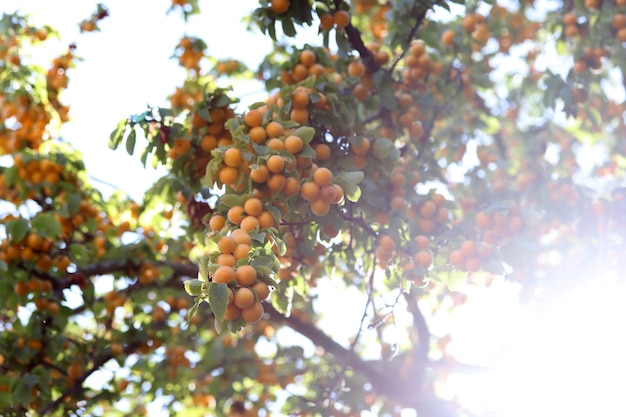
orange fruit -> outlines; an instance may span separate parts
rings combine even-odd
[[[249,135],[250,141],[256,144],[264,144],[268,136],[266,130],[261,126],[256,126],[252,128],[251,128],[249,132]]]
[[[257,217],[253,216],[245,216],[247,217],[243,218],[240,224],[240,228],[248,232],[249,232],[260,226],[260,223]]]
[[[273,192],[277,192],[283,189],[286,184],[286,178],[284,175],[280,174],[274,174],[268,179],[267,183],[269,190]]]
[[[251,244],[251,237],[249,233],[241,229],[234,229],[231,233],[231,237],[234,239],[237,244]]]
[[[338,10],[340,11],[335,12],[333,16],[334,23],[337,27],[338,28],[345,28],[350,22],[350,16],[348,12],[343,10]]]
[[[242,164],[244,160],[240,150],[236,148],[228,148],[224,153],[223,159],[225,164],[230,167],[238,167]]]
[[[255,295],[253,291],[249,288],[245,287],[241,287],[236,291],[233,302],[238,308],[245,309],[251,307],[255,302]]]
[[[241,309],[236,306],[233,304],[229,304],[226,309],[226,311],[224,315],[224,319],[230,321],[237,319],[241,314]]]
[[[315,144],[314,149],[316,153],[316,159],[322,161],[326,160],[330,157],[331,153],[331,148],[325,143]]]
[[[334,19],[332,14],[327,13],[320,15],[320,26],[321,30],[326,31],[327,31],[331,30],[334,26]]]
[[[303,125],[307,124],[309,116],[309,111],[305,109],[301,109],[295,108],[290,111],[290,120],[297,123],[301,125]]]
[[[384,250],[386,252],[393,252],[395,249],[395,240],[391,237],[387,235],[382,235],[381,237],[380,235],[378,242],[378,246]]]
[[[313,213],[317,216],[322,216],[326,215],[329,211],[330,207],[329,203],[319,198],[320,199],[313,200],[311,203],[311,209]]]
[[[270,288],[265,282],[259,281],[252,286],[253,291],[256,293],[258,301],[263,301],[267,299],[269,295],[270,291]]]
[[[285,150],[285,145],[283,141],[281,139],[277,138],[271,138],[266,145],[268,146],[270,150],[274,150],[278,151]]]
[[[348,74],[352,76],[358,77],[362,77],[365,73],[366,69],[363,63],[359,60],[358,61],[354,61],[349,64],[348,67]]]
[[[453,266],[459,267],[463,265],[465,260],[460,250],[455,250],[449,253],[449,260],[450,264],[455,265]]]
[[[453,30],[451,29],[447,29],[442,33],[441,38],[441,42],[443,45],[450,46],[453,44],[455,34]]]
[[[309,76],[309,70],[305,65],[301,64],[296,64],[293,69],[292,72],[292,76],[295,82],[299,82],[305,79]]]
[[[472,256],[465,261],[465,268],[467,271],[474,272],[479,271],[482,267],[482,263],[481,259],[477,256]]]
[[[239,169],[229,166],[225,166],[220,169],[218,176],[219,181],[227,185],[233,185],[237,182],[239,175]]]
[[[333,173],[329,169],[324,167],[319,167],[313,174],[313,179],[316,184],[321,187],[326,186],[331,184],[333,180]]]
[[[68,377],[73,380],[79,379],[82,376],[84,368],[81,362],[75,361],[69,364],[66,371]]]
[[[417,244],[419,249],[425,249],[429,248],[430,240],[427,236],[423,235],[419,235],[414,238],[414,239]]]
[[[252,128],[258,126],[260,126],[262,122],[262,114],[259,110],[255,109],[251,109],[245,114],[244,119],[246,125]]]
[[[271,228],[269,227],[274,227],[276,220],[273,215],[269,211],[265,210],[258,217],[260,223],[260,227],[264,229]]]
[[[298,90],[300,91],[295,91],[292,96],[292,106],[295,108],[302,109],[306,108],[309,104],[310,103],[310,99],[308,93],[302,90]]]
[[[217,148],[217,139],[215,136],[211,135],[205,135],[200,142],[200,147],[203,151],[207,152],[211,152],[213,149]]]
[[[269,171],[266,165],[260,165],[256,168],[251,170],[250,175],[253,181],[258,183],[262,183],[266,182],[269,178]]]
[[[241,206],[234,206],[229,209],[229,210],[227,214],[228,219],[231,223],[239,225],[245,216],[245,211],[243,207]]]
[[[284,134],[284,130],[283,125],[278,122],[274,121],[270,121],[266,126],[265,129],[266,133],[269,138],[277,138],[283,135]]]
[[[251,216],[258,216],[263,210],[263,204],[262,202],[259,198],[253,197],[249,199],[244,203],[244,209],[246,213],[247,214]]]
[[[253,285],[256,281],[257,277],[257,271],[253,266],[249,265],[242,265],[237,268],[236,273],[236,277],[238,284],[242,286],[249,287]]]
[[[281,14],[286,12],[289,8],[290,4],[289,0],[272,0],[271,3],[271,9],[274,13]]]
[[[420,206],[419,211],[420,215],[427,218],[433,217],[436,213],[437,209],[437,207],[435,203],[431,201],[426,201]]]
[[[316,61],[316,57],[315,53],[311,50],[307,49],[301,51],[299,58],[300,63],[308,67],[312,66]]]
[[[217,244],[218,248],[221,253],[232,253],[235,249],[237,245],[236,241],[230,236],[224,236],[219,239]]]
[[[461,252],[464,257],[464,258],[468,258],[476,254],[477,252],[477,246],[475,242],[473,241],[467,240],[462,243],[460,249]]]
[[[289,135],[285,140],[284,145],[286,150],[294,155],[298,153],[303,149],[304,145],[303,141],[300,137],[293,135]]]
[[[312,201],[317,199],[320,193],[320,186],[313,182],[312,180],[301,185],[300,192],[302,198],[308,201]]]
[[[362,156],[366,155],[369,151],[371,147],[371,143],[369,139],[365,137],[363,137],[359,144],[354,143],[350,143],[350,148],[352,152],[356,155]]]
[[[252,306],[248,308],[241,311],[241,317],[248,323],[253,324],[261,320],[262,316],[263,318],[264,310],[263,305],[259,302],[255,302]]]
[[[234,269],[230,266],[221,266],[213,273],[213,282],[220,283],[228,283],[236,279],[236,273]]]
[[[282,190],[285,195],[290,196],[298,194],[300,190],[300,183],[297,178],[293,177],[287,177],[286,180],[285,184]]]
[[[278,155],[273,155],[268,158],[267,162],[267,166],[270,172],[277,174],[282,172],[284,170],[286,163],[285,159],[282,156]]]
[[[431,266],[432,262],[432,256],[429,252],[425,251],[418,251],[415,257],[416,264],[428,268]]]
[[[217,257],[216,262],[218,264],[224,266],[235,267],[237,262],[237,261],[233,254],[227,253],[222,253]]]
[[[236,260],[247,258],[250,252],[251,248],[250,244],[248,244],[242,243],[237,245],[233,254]],[[249,236],[247,233],[245,234]]]

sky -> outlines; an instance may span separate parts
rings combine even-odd
[[[176,59],[170,59],[177,43],[184,34],[201,37],[209,44],[208,53],[219,58],[236,57],[253,68],[271,48],[270,41],[240,29],[243,13],[253,9],[258,2],[249,0],[237,0],[238,8],[229,7],[227,2],[210,0],[199,2],[202,9],[212,11],[192,18],[186,24],[177,9],[166,15],[171,2],[167,0],[133,1],[113,0],[105,1],[110,15],[99,23],[102,32],[79,33],[78,22],[89,17],[96,9],[97,1],[83,0],[79,2],[32,0],[22,0],[18,2],[0,2],[0,12],[20,11],[33,17],[36,24],[48,24],[60,33],[61,43],[47,42],[46,51],[38,51],[38,57],[46,67],[50,58],[62,54],[73,41],[77,46],[75,54],[82,59],[69,73],[70,81],[68,88],[61,96],[63,102],[71,105],[69,122],[63,127],[62,136],[81,151],[90,176],[120,188],[140,201],[144,190],[166,171],[160,170],[144,169],[137,157],[129,157],[123,149],[113,151],[108,148],[108,136],[122,118],[145,111],[147,105],[168,105],[166,98],[185,80],[185,71],[179,67]],[[235,90],[251,99],[264,89],[260,84],[242,83]],[[110,187],[103,186],[103,192],[110,192]]]

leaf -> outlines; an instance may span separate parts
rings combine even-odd
[[[284,34],[289,37],[293,37],[296,35],[296,31],[292,20],[290,19],[285,19],[281,21],[282,25],[282,29]]]
[[[238,195],[232,194],[225,194],[227,195],[223,195],[220,199],[220,205],[227,208],[231,208],[235,206],[241,205],[240,197]]]
[[[198,274],[198,279],[205,282],[208,282],[209,271],[208,268],[209,256],[204,255],[200,260],[198,264],[199,269]],[[210,242],[214,242],[211,239]],[[217,248],[217,245],[214,246]]]
[[[12,403],[12,396],[10,393],[6,392],[0,392],[0,408],[5,409],[9,409]]]
[[[312,140],[315,134],[315,129],[311,127],[307,126],[304,126],[300,127],[291,134],[301,138],[304,143],[307,144]]]
[[[363,171],[342,171],[337,175],[337,179],[343,181],[348,182],[355,185],[359,183],[364,179],[364,175]]]
[[[227,285],[223,283],[209,283],[208,294],[208,301],[210,305],[216,320],[219,324],[220,328],[224,320],[224,317],[228,303],[229,299],[229,289]]]
[[[280,290],[281,286],[279,285],[279,291],[271,294],[275,294],[272,299],[272,303],[276,310],[283,314],[285,317],[289,317],[291,313],[293,303],[294,289],[291,285],[287,286],[284,289]]]
[[[373,141],[372,147],[372,151],[373,155],[380,159],[384,159],[388,156],[390,152],[393,147],[393,143],[390,139],[384,138],[380,138]]]
[[[27,220],[22,218],[18,219],[7,222],[6,226],[6,230],[7,234],[11,236],[11,243],[16,244],[23,240],[28,232],[29,228],[29,224]]]
[[[60,236],[62,232],[61,225],[57,220],[52,213],[39,213],[36,217],[32,219],[31,224],[34,229],[51,238],[56,238]]]
[[[203,291],[204,291],[206,282],[199,279],[191,279],[184,282],[184,287],[186,292],[190,295],[196,297],[202,295]]]
[[[197,296],[199,297],[196,297],[193,305],[189,310],[187,314],[187,322],[188,326],[191,322],[191,319],[194,317],[198,310],[201,303],[202,303],[203,299],[204,298]]]
[[[127,123],[127,119],[123,119],[125,120],[120,121],[117,126],[115,130],[111,133],[109,140],[109,144],[108,144],[111,149],[116,149],[119,145],[123,136],[123,134],[126,129]]]
[[[361,195],[361,189],[357,184],[361,182],[364,177],[364,173],[361,171],[345,171],[339,173],[336,178],[335,182],[344,190],[345,195],[347,199],[353,202],[357,202]]]
[[[81,244],[72,244],[69,249],[69,254],[72,259],[78,266],[83,267],[87,265],[89,261],[89,255],[87,250],[85,246]]]
[[[268,285],[270,285],[274,287],[275,288],[280,288],[277,282],[268,275],[260,274],[258,277],[260,280]],[[278,290],[279,292],[281,291],[279,290]]]
[[[448,289],[452,291],[456,291],[467,283],[468,277],[468,273],[457,269],[452,269],[448,271],[447,276],[444,272],[445,279]]]
[[[133,128],[130,133],[126,141],[126,149],[129,155],[133,155],[134,150],[136,141],[136,132]]]
[[[72,193],[68,195],[67,203],[68,211],[70,215],[76,214],[79,210],[82,197],[80,193]]]

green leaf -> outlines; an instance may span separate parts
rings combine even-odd
[[[380,159],[384,159],[388,156],[390,152],[393,147],[393,143],[390,139],[384,138],[380,138],[373,141],[372,147],[372,151],[373,155]]]
[[[133,128],[128,136],[127,140],[126,141],[126,149],[129,155],[133,155],[134,150],[136,142],[136,132]]]
[[[258,278],[263,282],[274,287],[275,288],[279,288],[277,281],[276,281],[268,275],[259,275]]]
[[[204,282],[208,282],[209,270],[208,271],[209,256],[203,256],[200,260],[198,264],[199,270],[198,274],[198,278],[199,280]],[[215,245],[215,249],[217,249],[217,245]],[[213,243],[213,240],[208,241]]]
[[[348,182],[355,185],[359,183],[364,179],[364,175],[363,171],[341,171],[337,176],[337,180]]]
[[[227,208],[231,208],[235,206],[241,205],[240,197],[238,195],[232,194],[224,194],[220,199],[220,205]]]
[[[6,230],[7,234],[11,236],[11,243],[16,244],[23,240],[28,232],[29,228],[29,224],[27,220],[22,218],[18,219],[7,222],[6,226]]]
[[[468,277],[468,273],[457,269],[451,269],[446,275],[444,272],[443,276],[449,290],[453,291],[457,290],[467,283]]]
[[[288,18],[283,20],[282,21],[282,29],[285,35],[289,37],[293,37],[296,35],[296,31],[292,20]]]
[[[115,130],[111,133],[109,140],[109,144],[108,144],[111,149],[116,149],[121,141],[122,137],[123,139],[123,134],[126,129],[127,123],[127,119],[123,119],[125,120],[120,121],[117,126]]]
[[[89,262],[89,254],[86,247],[81,244],[72,244],[69,249],[69,254],[72,259],[78,266],[82,267],[86,266]]]
[[[80,193],[72,193],[68,195],[67,203],[68,211],[70,215],[76,214],[79,210],[82,197]]]
[[[193,305],[189,310],[187,316],[187,324],[190,324],[191,320],[197,312],[199,307],[203,300],[203,298],[198,296],[199,297],[196,297]]]
[[[0,408],[7,409],[12,405],[12,396],[10,393],[6,392],[0,392]]]
[[[285,287],[282,282],[281,285],[278,286],[279,290],[278,292],[273,292],[274,295],[272,299],[272,303],[276,310],[283,314],[284,316],[289,317],[291,313],[293,303],[294,291],[293,286],[287,284]],[[285,288],[280,288],[284,286]]]
[[[190,295],[195,297],[198,296],[202,295],[205,289],[205,284],[207,283],[198,279],[191,279],[184,282],[184,287],[186,292]]]
[[[315,129],[311,127],[307,126],[304,126],[300,127],[291,134],[301,138],[304,143],[307,144],[312,140],[315,134]]]
[[[339,172],[334,182],[341,186],[344,191],[345,195],[347,199],[353,202],[357,202],[361,195],[361,189],[357,184],[361,182],[364,177],[364,173],[361,171],[353,171],[345,172]]]
[[[34,229],[51,238],[56,238],[60,236],[62,232],[61,225],[57,220],[52,213],[39,213],[31,222],[33,229]]]
[[[208,301],[215,316],[216,321],[220,323],[220,327],[224,320],[224,314],[225,314],[229,299],[229,289],[227,285],[223,283],[209,283],[208,294]]]

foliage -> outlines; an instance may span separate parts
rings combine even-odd
[[[468,288],[506,281],[528,301],[609,271],[626,271],[623,255],[626,230],[626,131],[624,86],[613,81],[626,70],[626,4],[623,0],[501,3],[490,1],[262,0],[250,14],[249,26],[275,40],[275,48],[254,73],[267,87],[267,100],[242,109],[229,89],[217,88],[216,78],[236,81],[253,73],[238,59],[221,60],[207,55],[208,40],[184,35],[172,55],[187,71],[187,79],[171,93],[169,108],[152,107],[123,119],[111,131],[109,145],[168,171],[138,203],[119,193],[105,199],[89,182],[80,154],[57,137],[57,127],[68,120],[69,107],[61,102],[70,67],[80,72],[72,45],[45,70],[29,64],[26,50],[44,47],[52,28],[31,26],[29,16],[5,15],[0,21],[0,193],[2,213],[0,264],[0,407],[3,415],[123,415],[115,409],[123,405],[130,415],[143,415],[149,402],[159,398],[173,415],[357,415],[365,409],[376,415],[397,415],[405,408],[433,416],[467,415],[461,404],[435,391],[449,373],[465,370],[446,348],[447,336],[431,334],[421,308],[441,312],[463,304]],[[355,305],[339,294],[334,300],[364,313],[347,347],[334,340],[332,330],[320,326],[320,283],[329,281],[360,294]],[[174,0],[168,12],[181,11],[185,20],[204,18],[197,1]],[[294,46],[302,27],[319,27],[319,43]],[[92,32],[109,11],[100,4],[95,13],[79,24],[83,32]],[[580,168],[581,157],[591,149],[601,149],[604,155]]]

